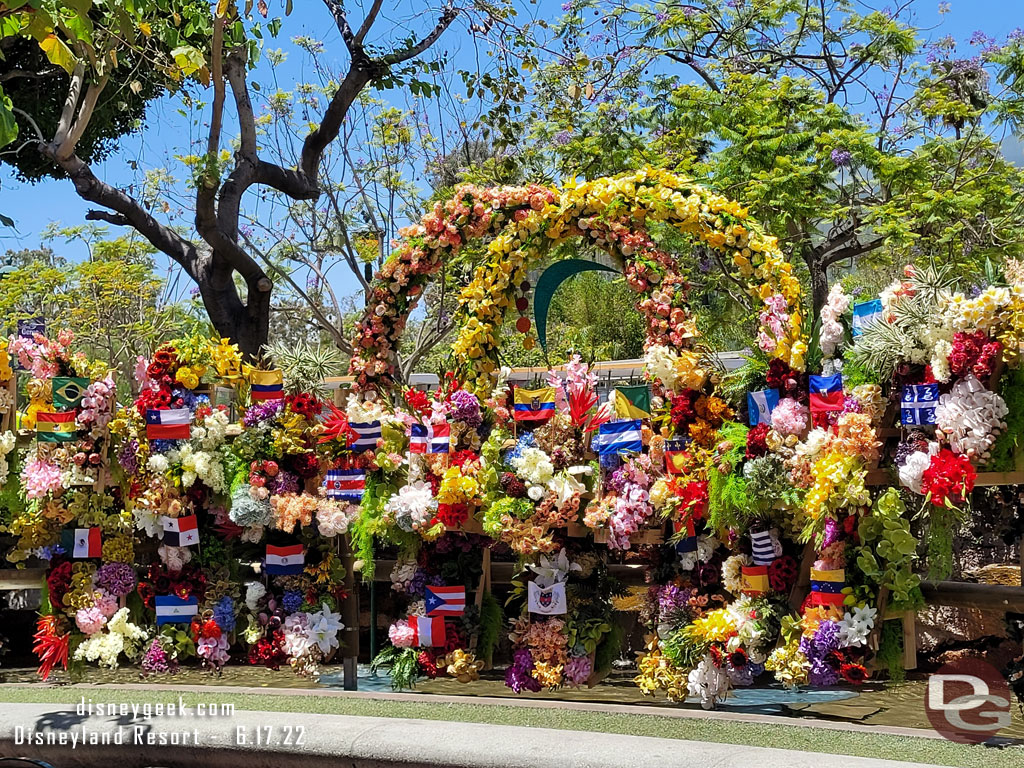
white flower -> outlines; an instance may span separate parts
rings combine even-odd
[[[540,588],[545,589],[557,583],[566,582],[571,571],[581,571],[582,567],[577,563],[571,563],[564,548],[555,556],[550,558],[546,555],[540,555],[538,564],[532,564],[527,567],[536,574],[535,582]]]
[[[702,708],[708,710],[715,708],[719,700],[727,696],[730,685],[730,681],[726,672],[716,666],[710,654],[706,654],[698,666],[688,674],[688,695],[695,697],[700,697]]]
[[[527,491],[527,494],[530,499],[538,503],[545,495],[545,490],[544,486],[538,485],[530,485]]]
[[[133,508],[133,513],[135,520],[135,525],[138,530],[145,532],[148,537],[155,537],[162,536],[163,529],[162,525],[161,516],[157,511],[137,505]]]
[[[953,451],[973,458],[986,459],[999,433],[1005,429],[1008,410],[1004,400],[996,393],[985,388],[978,379],[971,375],[955,383],[950,392],[941,396],[935,413],[938,438],[948,440]]]
[[[838,622],[840,643],[844,647],[862,646],[866,644],[869,636],[874,627],[877,609],[869,606],[862,607],[856,606],[852,612],[846,612],[843,619]]]
[[[266,593],[266,588],[262,583],[253,581],[246,584],[246,591],[245,602],[248,609],[252,612],[256,612],[258,602]]]
[[[154,474],[166,474],[170,467],[170,462],[165,454],[154,453],[148,458],[147,467],[150,472]]]
[[[338,633],[344,629],[340,613],[333,613],[325,602],[320,611],[309,615],[309,636],[312,642],[316,644],[322,653],[326,655],[333,648],[339,647]]]
[[[519,477],[531,484],[546,485],[554,477],[554,466],[547,454],[543,450],[533,447],[527,447],[522,451],[521,455],[512,459],[511,464]]]
[[[722,566],[722,583],[725,589],[734,595],[741,595],[743,588],[742,567],[750,565],[752,560],[748,555],[742,554],[736,554],[724,559]]]
[[[899,467],[899,477],[901,485],[918,494],[922,494],[922,478],[924,471],[930,466],[932,453],[937,452],[938,444],[932,443],[936,450],[927,452],[917,451],[908,456],[903,466]]]
[[[433,496],[430,484],[422,481],[418,481],[403,486],[396,495],[392,496],[385,505],[384,511],[393,516],[397,525],[404,530],[409,531],[419,530],[427,526],[433,518],[437,510],[438,502]]]

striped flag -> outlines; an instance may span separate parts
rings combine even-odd
[[[756,565],[769,565],[777,558],[776,542],[770,531],[757,531],[750,533],[753,560]]]
[[[825,570],[820,570],[812,568],[810,573],[811,587],[811,604],[816,606],[821,605],[841,606],[846,596],[841,593],[845,586],[845,569]]]
[[[410,440],[409,451],[414,454],[435,453],[448,453],[450,440],[450,424],[446,423],[440,424],[411,424],[409,431]]]
[[[191,413],[188,408],[179,408],[177,409],[164,409],[160,410],[150,409],[146,411],[146,434],[148,440],[168,439],[166,440],[189,439],[191,435]]]
[[[809,375],[810,399],[810,410],[812,414],[824,412],[841,411],[843,407],[844,397],[841,373],[837,373],[827,376]]]
[[[284,395],[283,386],[283,375],[282,370],[253,370],[250,375],[250,399],[254,402],[258,402],[279,399],[283,399]]]
[[[642,451],[642,439],[641,422],[638,418],[634,420],[623,420],[601,424],[599,428],[599,438],[598,453],[602,455],[617,454],[631,452],[638,453]]]
[[[768,567],[764,565],[756,565],[752,566],[742,566],[741,570],[742,582],[742,590],[746,595],[756,596],[766,594],[770,589],[768,574]]]
[[[864,333],[865,328],[881,319],[883,312],[883,305],[881,299],[879,298],[870,301],[855,303],[853,306],[852,335],[856,337]]]
[[[324,483],[326,491],[326,496],[330,499],[357,502],[361,501],[365,490],[365,469],[333,469],[327,471]]]
[[[434,617],[414,616],[408,616],[408,625],[414,630],[413,647],[443,647],[446,643],[446,636],[444,620],[441,616]]]
[[[691,441],[689,438],[675,438],[677,439],[666,440],[664,451],[666,473],[672,475],[676,475],[684,473],[687,460],[689,457],[686,449]]]
[[[178,517],[163,516],[161,519],[163,531],[163,543],[168,546],[183,547],[189,547],[199,544],[197,516],[193,515]]]
[[[266,545],[266,567],[265,572],[269,575],[294,575],[301,574],[304,568],[304,550],[301,544],[286,546],[280,546]]]
[[[554,387],[546,387],[534,390],[528,390],[517,386],[514,391],[514,421],[542,421],[551,418],[555,413],[556,391]]]
[[[349,426],[357,435],[357,439],[349,448],[354,452],[362,452],[368,450],[376,450],[377,442],[382,436],[381,422],[379,420],[370,422],[360,422],[350,423]]]
[[[183,598],[172,595],[161,596],[157,595],[154,599],[157,626],[172,623],[190,623],[193,617],[198,616],[198,598],[194,596]]]
[[[66,412],[37,412],[36,417],[36,434],[38,442],[67,442],[75,439],[77,428],[75,410]]]
[[[748,411],[749,415],[748,422],[752,427],[762,423],[770,424],[772,410],[779,404],[780,394],[776,388],[747,393]]]
[[[74,534],[72,557],[76,559],[97,558],[101,557],[102,553],[102,536],[100,527],[92,527],[88,528],[76,528]]]
[[[425,586],[425,604],[427,616],[431,617],[440,616],[459,616],[464,614],[466,602],[466,591],[464,586]]]

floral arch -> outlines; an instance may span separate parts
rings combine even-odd
[[[681,349],[695,333],[687,302],[687,285],[675,256],[657,247],[649,232],[650,224],[666,224],[725,254],[752,294],[761,301],[759,344],[766,351],[802,371],[805,350],[800,309],[800,286],[774,237],[763,234],[740,204],[668,171],[646,168],[556,189],[542,186],[482,188],[462,185],[448,202],[439,203],[418,223],[403,229],[396,249],[377,275],[368,309],[356,328],[351,369],[359,389],[387,389],[394,384],[395,350],[411,313],[431,277],[470,243],[487,244],[470,284],[461,292],[459,311],[464,319],[453,347],[466,382],[480,394],[488,394],[497,378],[501,325],[529,271],[557,245],[578,236],[602,248],[622,264],[630,286],[643,296],[637,305],[648,321],[647,345],[659,344]]]

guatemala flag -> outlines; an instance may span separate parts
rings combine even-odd
[[[779,404],[780,394],[777,389],[767,389],[762,391],[748,392],[747,398],[749,417],[749,425],[753,427],[761,423],[771,424],[771,412]]]

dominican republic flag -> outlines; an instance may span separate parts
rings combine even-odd
[[[742,590],[745,594],[753,596],[762,595],[768,592],[770,587],[768,573],[768,567],[763,565],[755,565],[741,567],[742,586]]]
[[[673,521],[673,528],[676,534],[684,532],[685,536],[676,543],[676,550],[679,555],[683,555],[697,551],[697,539],[694,524],[690,518],[685,521]]]
[[[101,530],[98,526],[89,528],[76,528],[74,532],[73,548],[72,557],[78,559],[93,558],[97,558],[101,557],[102,551],[102,539]]]
[[[250,399],[254,402],[283,399],[284,395],[283,386],[283,374],[281,370],[252,370],[250,377]]]
[[[546,387],[534,390],[529,390],[519,387],[514,388],[514,421],[544,421],[555,415],[556,405],[556,391],[554,387]]]
[[[812,414],[821,412],[842,411],[844,399],[841,373],[836,373],[828,376],[809,375],[810,401],[810,410]]]
[[[779,404],[780,394],[776,388],[747,393],[747,399],[749,416],[748,421],[751,427],[756,426],[761,423],[771,424],[771,412]]]
[[[350,446],[350,450],[357,453],[369,450],[374,450],[377,444],[377,440],[382,437],[381,421],[373,421],[371,422],[364,422],[350,423],[349,426],[357,435],[357,440]]]
[[[683,474],[686,463],[689,456],[686,450],[691,441],[689,438],[674,438],[676,439],[666,440],[664,451],[666,473],[673,475]]]
[[[852,335],[856,337],[862,334],[867,326],[881,319],[883,312],[883,306],[880,298],[864,302],[856,303],[853,306]]]
[[[466,602],[466,592],[464,586],[425,586],[425,604],[427,616],[431,617],[440,616],[459,616],[464,614]]]
[[[408,624],[414,630],[413,646],[420,647],[443,647],[446,643],[446,634],[444,620],[441,616],[434,617],[408,616]]]
[[[327,471],[324,483],[327,497],[330,499],[357,502],[361,501],[365,488],[365,469],[333,469]]]
[[[600,455],[611,455],[629,452],[640,453],[643,447],[642,443],[641,420],[623,420],[601,424],[599,428],[599,444],[597,450]]]
[[[168,546],[183,547],[189,547],[199,544],[197,516],[193,515],[178,517],[163,516],[161,520],[163,529],[163,543]]]
[[[170,440],[189,439],[191,435],[191,414],[188,408],[158,410],[150,409],[146,411],[146,434],[148,440],[166,439]]]
[[[810,574],[811,586],[811,604],[815,606],[822,605],[831,605],[835,606],[842,605],[845,597],[841,592],[845,587],[845,569],[825,570],[812,569]]]
[[[301,544],[286,546],[266,545],[266,565],[265,572],[269,575],[296,575],[301,574],[304,568],[304,550]]]
[[[750,533],[752,545],[752,555],[755,565],[762,566],[770,565],[777,558],[776,546],[776,542],[770,531],[759,531]]]
[[[939,399],[939,387],[937,383],[917,385],[905,385],[902,390],[901,405],[901,424],[906,426],[913,425],[934,425],[936,421],[936,409]]]
[[[36,417],[36,434],[38,442],[67,442],[75,439],[77,429],[76,418],[77,414],[74,410],[66,412],[37,412]]]
[[[409,433],[410,439],[409,451],[414,454],[435,453],[448,453],[450,440],[450,423],[436,424],[432,423],[427,425],[419,424],[411,424]]]
[[[157,626],[170,623],[190,623],[193,617],[198,616],[198,597],[180,598],[173,595],[166,596],[155,596],[154,601]]]

